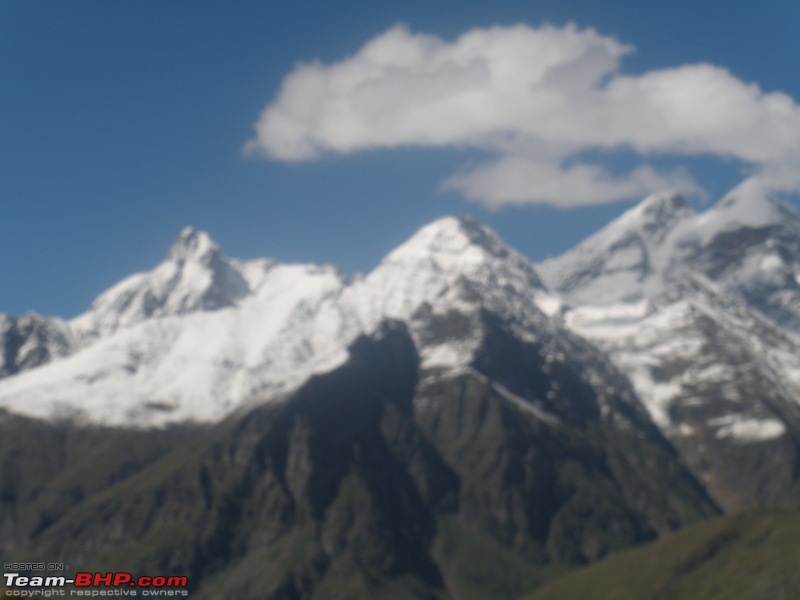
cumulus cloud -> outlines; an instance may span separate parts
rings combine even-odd
[[[706,195],[686,171],[680,170],[665,174],[660,174],[647,164],[622,176],[614,177],[600,166],[583,164],[564,166],[556,162],[547,162],[514,155],[510,155],[477,167],[465,173],[452,176],[441,185],[445,189],[455,189],[461,191],[467,199],[481,203],[490,208],[498,208],[507,205],[520,205],[532,203],[544,203],[567,207],[606,203],[626,198],[639,198],[658,190],[680,190],[685,193],[701,196]]]
[[[657,157],[712,155],[739,160],[775,190],[800,190],[800,108],[790,96],[777,92],[765,93],[756,85],[743,82],[721,67],[698,63],[631,75],[620,72],[621,59],[634,48],[588,28],[544,26],[536,29],[525,25],[470,30],[450,43],[435,36],[413,33],[399,24],[368,42],[355,54],[329,66],[318,62],[299,65],[284,78],[278,97],[265,108],[256,124],[256,137],[245,146],[248,152],[291,163],[326,155],[409,146],[475,149],[488,153],[488,160],[449,177],[441,185],[462,192],[468,199],[494,207],[507,204],[548,203],[563,206],[601,203],[639,196],[667,188],[703,193],[688,171],[660,172],[650,163]],[[623,148],[639,154],[642,165],[626,173],[612,173],[602,157]],[[580,159],[589,149],[599,158],[590,163]]]

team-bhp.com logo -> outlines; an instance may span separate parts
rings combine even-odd
[[[187,597],[188,578],[184,576],[146,576],[134,577],[130,572],[113,572],[103,573],[79,572],[68,578],[61,576],[33,576],[7,572],[3,574],[6,589],[4,597],[19,597],[26,598],[64,596],[86,596],[91,597],[114,596]]]

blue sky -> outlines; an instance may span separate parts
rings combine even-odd
[[[640,3],[615,1],[397,2],[52,2],[7,0],[0,5],[0,311],[18,314],[31,310],[70,318],[86,309],[95,296],[121,278],[159,263],[182,227],[189,224],[210,232],[227,256],[338,264],[347,273],[366,271],[422,225],[442,215],[470,213],[497,231],[507,242],[535,260],[564,251],[633,204],[612,197],[676,180],[714,200],[755,169],[773,173],[783,199],[797,201],[793,172],[797,119],[800,6],[793,2],[678,2]],[[574,23],[579,54],[567,83],[613,112],[615,106],[649,124],[654,117],[642,109],[667,74],[684,86],[695,79],[742,96],[742,113],[755,124],[729,140],[714,130],[704,139],[705,123],[675,139],[674,127],[599,130],[540,143],[548,119],[528,111],[527,96],[517,121],[484,119],[449,122],[416,129],[415,110],[438,91],[439,71],[423,82],[422,73],[434,61],[464,52],[463,32],[476,31],[473,66],[515,34],[533,40],[551,23],[558,62],[567,54],[567,23]],[[425,52],[399,79],[394,67],[380,74],[382,102],[392,102],[398,121],[380,121],[387,113],[358,113],[364,101],[352,88],[336,94],[343,72],[363,72],[365,43],[378,41],[403,60],[416,47]],[[304,113],[285,95],[287,76],[308,77],[311,61],[318,61],[314,76],[326,85]],[[585,192],[580,206],[567,207],[572,184],[585,171],[569,171],[569,164],[603,168],[588,175],[615,182],[607,193]],[[552,179],[554,187],[533,191],[541,178],[509,190],[501,176],[518,164]],[[565,105],[558,118],[594,123],[595,106]],[[253,129],[266,107],[272,107],[264,144]],[[343,130],[336,110],[343,105],[352,110],[356,128]],[[589,134],[613,136],[616,146],[599,150]],[[301,131],[294,137],[279,134],[288,117]],[[775,113],[776,132],[761,126],[767,108]],[[479,98],[498,98],[492,88],[475,88]],[[600,82],[583,89],[585,69]],[[481,74],[470,80],[466,71],[456,81],[479,85]],[[400,122],[400,133],[383,128]],[[301,140],[308,155],[296,155]]]

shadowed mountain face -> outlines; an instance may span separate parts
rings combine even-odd
[[[46,556],[90,569],[111,569],[188,574],[199,598],[413,597],[424,598],[514,597],[570,565],[583,563],[716,513],[715,507],[643,413],[619,399],[617,405],[603,404],[590,386],[566,385],[575,373],[553,373],[533,364],[529,375],[517,381],[486,363],[484,373],[472,369],[439,377],[420,370],[415,346],[402,324],[388,322],[372,338],[360,337],[351,347],[349,361],[331,373],[313,378],[283,402],[264,406],[211,427],[189,430],[123,432],[99,429],[84,430],[9,419],[3,425],[19,431],[16,444],[4,440],[2,460],[6,469],[19,468],[16,476],[5,475],[2,498],[4,519],[2,559]],[[488,322],[487,344],[506,344],[509,360],[525,360],[536,348],[519,342],[497,324]],[[31,437],[53,439],[25,464],[14,461]],[[521,395],[550,390],[557,381],[565,386],[538,407]],[[89,439],[107,450],[75,459],[86,448],[69,438]]]

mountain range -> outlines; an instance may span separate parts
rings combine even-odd
[[[768,195],[753,178],[698,214],[677,194],[654,194],[563,256],[534,265],[471,217],[447,217],[429,224],[384,258],[370,274],[349,279],[333,267],[228,259],[207,234],[187,227],[154,270],[131,276],[99,296],[85,313],[69,321],[35,315],[0,315],[0,508],[0,559],[47,556],[96,568],[155,569],[190,574],[194,593],[206,598],[515,598],[568,570],[722,513],[751,509],[800,509],[800,215]]]

